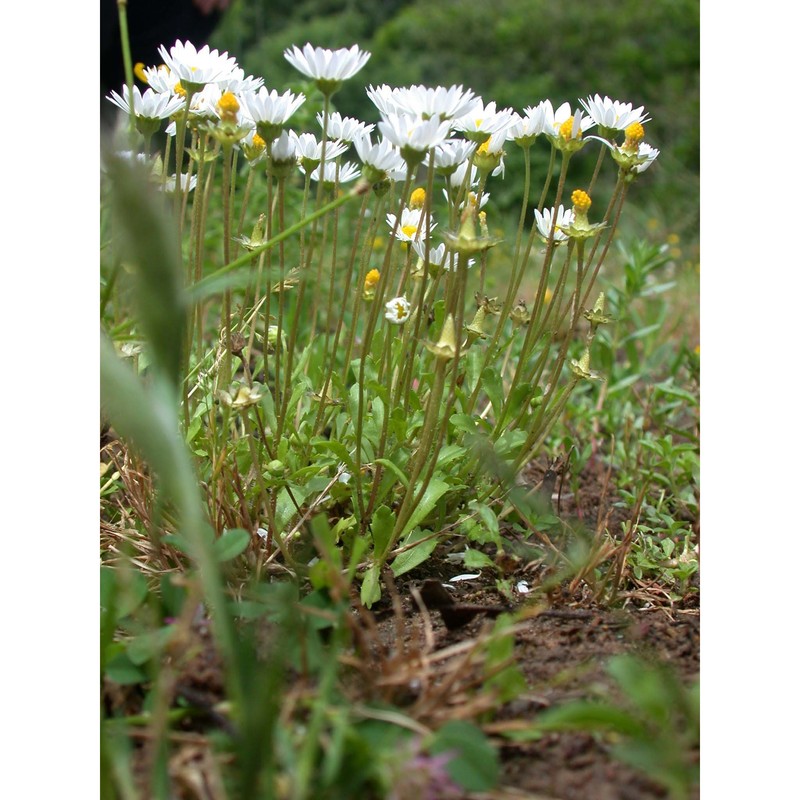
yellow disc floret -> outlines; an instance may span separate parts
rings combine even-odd
[[[252,141],[252,146],[258,150],[263,150],[266,146],[266,142],[258,133],[254,133]]]
[[[180,82],[177,82],[173,88],[174,93],[185,98],[186,94],[186,89],[182,86]]]
[[[636,147],[644,140],[644,129],[641,123],[637,122],[634,122],[625,129],[625,147]]]
[[[133,70],[134,73],[137,78],[144,83],[147,84],[148,82],[145,72],[145,65],[141,62],[137,62]]]
[[[418,229],[416,225],[405,225],[400,228],[403,234],[410,239],[414,238],[415,234],[416,234]]]
[[[376,269],[372,269],[367,273],[364,284],[364,289],[368,291],[374,288],[378,282],[380,278],[380,272]]]
[[[567,141],[572,139],[572,132],[574,124],[574,116],[569,116],[559,127],[559,133],[560,137]],[[581,138],[581,131],[579,130],[576,138]]]
[[[591,206],[591,199],[587,193],[580,189],[576,189],[571,196],[574,210],[576,214],[586,214]]]
[[[414,190],[411,195],[409,202],[409,207],[412,209],[421,209],[425,205],[426,193],[425,189],[420,187]]]
[[[240,106],[238,101],[234,94],[226,91],[221,96],[217,104],[220,115],[223,120],[227,120],[235,122]]]

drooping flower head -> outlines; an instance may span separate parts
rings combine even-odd
[[[302,50],[296,46],[285,49],[284,54],[285,59],[302,73],[315,81],[317,86],[323,94],[329,97],[340,87],[342,82],[348,79],[361,70],[371,56],[369,52],[361,50],[357,44],[351,47],[334,50],[313,46],[308,42]]]

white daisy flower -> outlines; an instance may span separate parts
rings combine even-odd
[[[186,100],[178,95],[174,95],[167,92],[157,92],[152,88],[147,88],[143,94],[138,87],[134,85],[132,94],[133,102],[133,113],[137,117],[149,120],[162,120],[169,117],[184,106]],[[122,97],[113,90],[106,98],[127,114],[131,114],[131,97],[128,86],[124,84]]]
[[[317,140],[313,133],[298,134],[290,130],[290,134],[294,139],[298,160],[305,163],[306,168],[312,169],[318,165],[322,158],[322,140]],[[343,154],[347,149],[347,144],[335,141],[327,141],[325,148],[326,160],[332,160]]]
[[[286,163],[288,162],[295,163],[297,159],[296,154],[296,138],[291,137],[290,133],[284,130],[272,143],[271,154],[273,163]]]
[[[421,85],[415,85],[408,87],[394,88],[387,85],[376,87],[369,86],[367,93],[382,115],[408,115],[428,119],[437,118],[441,121],[458,117],[468,113],[480,101],[471,90],[464,90],[462,86],[458,86],[429,88]]]
[[[498,111],[494,100],[485,105],[479,97],[477,104],[472,106],[469,112],[454,120],[453,126],[455,130],[464,132],[466,137],[480,142],[486,139],[491,135],[501,132],[514,121],[514,111],[510,108],[503,109]]]
[[[423,241],[414,240],[411,245],[421,260],[426,260],[432,265],[443,268],[444,270],[449,271],[458,267],[459,259],[458,254],[448,249],[444,242],[440,243],[437,247],[430,247],[426,258],[426,248],[428,245]],[[467,268],[471,268],[475,263],[475,259],[469,258],[467,264]]]
[[[535,138],[544,132],[547,117],[546,110],[548,106],[553,110],[548,100],[544,100],[534,107],[528,107],[524,109],[525,116],[517,115],[515,120],[507,131],[508,138],[523,146],[531,144]]]
[[[392,299],[385,304],[385,318],[390,322],[396,324],[402,324],[407,320],[410,315],[411,310],[411,306],[408,300],[403,295]]]
[[[249,76],[245,76],[244,70],[240,67],[235,67],[228,76],[216,82],[223,92],[230,92],[234,94],[239,95],[249,92],[256,92],[264,86],[264,79],[260,77]]]
[[[622,131],[631,124],[635,122],[643,124],[650,119],[644,112],[644,106],[633,109],[632,103],[621,103],[606,96],[602,99],[598,93],[594,97],[579,101],[589,116],[598,127],[604,128],[608,131]]]
[[[402,169],[404,162],[398,150],[389,140],[384,138],[373,146],[369,132],[364,132],[353,140],[354,147],[362,163],[380,171],[387,172]]]
[[[461,139],[448,139],[437,145],[434,151],[433,161],[434,169],[441,174],[447,176],[452,174],[469,160],[477,147],[477,143]],[[428,164],[429,159],[427,156],[424,163]]]
[[[400,149],[401,154],[406,161],[417,161],[422,159],[427,151],[443,142],[449,134],[450,123],[446,121],[440,122],[437,118],[426,120],[418,117],[400,116],[392,114],[386,116],[384,120],[377,124],[382,135]]]
[[[571,127],[566,138],[574,140],[581,134],[592,127],[595,123],[590,116],[583,116],[583,112],[577,108],[574,115],[568,102],[563,103],[554,113],[552,109],[552,105],[546,100],[543,111],[545,118],[543,133],[548,136],[555,138],[563,135],[562,126],[571,120]]]
[[[351,182],[360,176],[360,172],[357,166],[350,162],[346,162],[340,165],[335,162],[325,160],[325,164],[317,166],[310,174],[311,181],[319,181],[321,174],[323,183],[327,186],[331,186]],[[299,169],[306,175],[306,170],[302,164]]]
[[[333,50],[313,46],[308,42],[301,51],[297,46],[284,50],[284,56],[289,63],[305,75],[315,80],[318,87],[325,94],[331,94],[339,86],[341,82],[350,78],[363,68],[372,54],[361,50],[357,44],[348,49],[344,48]]]
[[[436,227],[437,223],[429,224],[429,216],[423,214],[424,209],[403,208],[399,221],[395,214],[387,214],[387,223],[397,239],[406,242],[417,240],[423,241],[429,237],[431,231]]]
[[[329,139],[346,142],[351,142],[365,133],[370,133],[374,130],[375,124],[367,124],[356,119],[348,117],[344,117],[338,112],[333,112],[328,115],[327,122],[327,135]],[[324,118],[322,112],[317,115],[317,120],[320,126],[324,128]]]
[[[277,126],[283,126],[289,119],[306,100],[305,94],[300,93],[296,95],[289,90],[280,95],[275,89],[270,91],[262,87],[256,92],[245,92],[241,94],[240,99],[243,111],[251,118],[256,125]]]
[[[565,210],[563,205],[559,205],[557,213],[551,208],[546,208],[541,212],[537,209],[534,210],[535,222],[540,236],[545,242],[549,241],[551,230],[555,218],[555,232],[553,236],[554,243],[558,244],[568,240],[569,236],[559,229],[562,227],[571,225],[574,221],[575,215],[571,209]]]
[[[657,149],[652,147],[648,144],[643,142],[639,145],[638,152],[638,156],[646,158],[646,161],[634,167],[633,171],[640,174],[647,170],[658,156],[661,152]]]
[[[176,88],[180,82],[177,76],[174,76],[170,70],[165,64],[157,66],[145,67],[143,73],[145,80],[150,88],[157,92],[168,92],[172,94],[176,94]]]
[[[193,174],[189,179],[187,173],[182,173],[180,177],[180,191],[182,192],[186,191],[187,183],[187,177],[188,179],[188,190],[191,191],[195,189],[197,182],[197,175]],[[176,174],[167,177],[164,183],[164,191],[172,193],[176,190],[177,178]],[[161,188],[161,182],[157,185]]]
[[[206,84],[228,79],[233,71],[237,66],[236,59],[228,56],[227,52],[220,54],[218,50],[211,50],[207,44],[198,51],[190,41],[183,42],[179,40],[168,50],[162,44],[158,51],[165,63],[173,74],[186,89],[200,90]]]

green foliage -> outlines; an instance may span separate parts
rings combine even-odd
[[[546,711],[538,717],[528,735],[554,730],[594,730],[608,735],[612,742],[612,753],[621,760],[640,770],[666,787],[674,800],[689,798],[699,779],[698,757],[700,716],[698,683],[687,687],[666,667],[645,662],[630,654],[612,657],[608,665],[608,673],[618,685],[623,697],[617,703],[610,698],[597,701],[575,701]]]

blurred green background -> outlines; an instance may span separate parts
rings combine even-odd
[[[647,142],[662,151],[655,165],[638,180],[624,216],[632,233],[682,241],[684,259],[695,249],[699,233],[699,0],[575,0],[565,3],[525,0],[234,0],[212,39],[212,45],[228,50],[249,73],[263,76],[268,88],[306,88],[301,76],[283,59],[284,48],[309,42],[316,46],[339,47],[357,44],[373,53],[365,68],[334,97],[337,110],[368,122],[378,121],[378,113],[366,95],[365,86],[387,83],[396,87],[419,83],[430,86],[460,84],[502,107],[510,106],[520,112],[546,98],[556,107],[567,100],[575,110],[578,100],[597,93],[645,107],[653,120],[645,126]],[[517,148],[508,147],[506,181],[494,181],[490,189],[499,208],[515,206],[522,194],[522,180],[509,179],[523,162]],[[590,180],[595,158],[573,159],[570,182],[574,187]],[[533,147],[534,168],[546,169],[549,147]],[[598,187],[597,207],[602,207],[609,185]],[[316,110],[311,98],[306,112]]]

